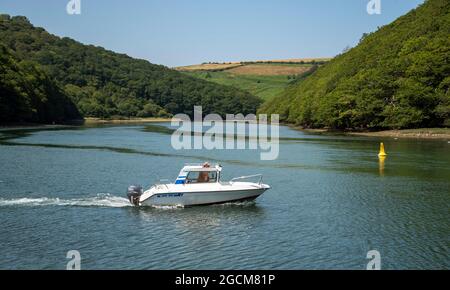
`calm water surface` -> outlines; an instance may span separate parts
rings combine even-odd
[[[170,131],[165,124],[112,126],[0,132],[0,269],[66,269],[66,251],[77,250],[81,253],[81,268],[89,269],[365,269],[367,251],[375,249],[381,253],[382,269],[450,269],[450,144],[447,140],[421,141],[306,134],[281,126],[280,157],[274,161],[260,161],[259,151],[227,150],[192,150],[174,151],[170,145]],[[184,163],[205,161],[221,162],[224,167],[224,178],[261,173],[272,189],[253,202],[190,208],[136,208],[129,206],[124,194],[129,184],[149,185],[162,178],[174,179]],[[389,155],[383,164],[377,158],[379,141],[384,141]]]

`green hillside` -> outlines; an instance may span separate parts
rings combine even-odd
[[[54,82],[41,70],[32,63],[20,61],[14,57],[8,49],[0,44],[0,123],[9,123],[13,122],[20,123],[26,122],[45,123],[60,123],[76,119],[82,119],[76,107],[61,88]]]
[[[282,120],[306,127],[318,128],[325,127],[345,129],[350,128],[372,129],[391,128],[409,128],[450,126],[450,0],[428,0],[421,6],[375,32],[362,37],[359,45],[334,59],[320,68],[308,78],[288,88],[278,97],[268,101],[261,107],[260,112],[269,113],[279,113]]]
[[[201,72],[186,72],[186,74],[208,81],[214,82],[222,85],[226,85],[242,89],[249,92],[254,95],[266,100],[270,99],[284,91],[284,90],[291,81],[291,76],[275,75],[262,76],[260,75],[235,75],[225,71],[213,72]]]
[[[242,90],[197,79],[160,65],[155,65],[144,60],[134,59],[124,54],[120,54],[90,45],[84,45],[67,37],[61,38],[50,34],[42,28],[33,27],[26,17],[21,16],[11,17],[7,15],[0,15],[0,42],[10,49],[17,59],[36,63],[45,71],[49,78],[55,81],[73,101],[84,116],[101,117],[125,116],[150,117],[162,117],[177,113],[192,113],[194,105],[201,105],[205,113],[213,112],[223,115],[227,113],[254,113],[261,102],[260,99]]]
[[[197,65],[175,68],[188,75],[208,81],[241,89],[259,97],[264,100],[268,100],[282,93],[287,87],[298,79],[316,69],[318,65],[325,63],[328,59],[310,60],[305,61],[300,59],[295,61],[281,60],[277,62],[273,61],[247,62],[225,64],[217,63],[219,64],[208,63]]]

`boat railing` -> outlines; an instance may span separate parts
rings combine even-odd
[[[201,167],[205,164],[203,163],[184,163],[184,166],[199,166]],[[205,162],[209,164],[210,164],[211,167],[220,166],[220,164],[212,162]]]
[[[184,163],[184,166],[202,166],[205,164],[203,163]],[[210,164],[212,163],[207,162]]]
[[[237,180],[249,179],[252,178],[259,177],[259,179],[258,184],[261,185],[263,176],[262,174],[258,174],[254,175],[244,176],[234,178],[230,180],[230,183],[232,183],[236,181]]]

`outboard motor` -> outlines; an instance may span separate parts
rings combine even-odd
[[[143,190],[141,186],[134,185],[130,185],[132,186],[129,186],[127,192],[127,196],[129,200],[133,205],[138,206],[139,206],[140,201],[140,197],[143,193]]]

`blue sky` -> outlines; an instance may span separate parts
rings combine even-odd
[[[369,0],[128,0],[81,0],[81,15],[67,15],[66,5],[70,0],[0,0],[0,13],[27,16],[34,25],[43,27],[51,33],[61,36],[67,36],[84,43],[102,46],[108,49],[169,66],[176,66],[201,63],[207,61],[231,61],[333,56],[339,53],[347,46],[355,46],[363,33],[374,31],[380,26],[387,24],[424,2],[423,0],[381,0],[382,8],[381,15],[369,15],[365,9]]]

